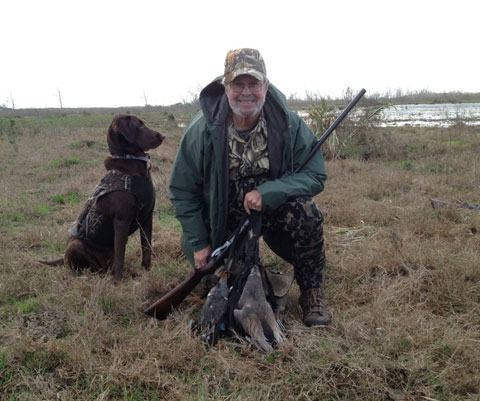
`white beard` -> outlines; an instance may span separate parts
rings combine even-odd
[[[247,114],[246,114],[239,108],[233,105],[232,105],[229,100],[230,107],[233,113],[239,116],[244,117],[250,117],[255,115],[259,113],[262,109],[265,102],[265,98],[264,97],[263,102],[257,104],[257,107],[256,107],[251,111]]]

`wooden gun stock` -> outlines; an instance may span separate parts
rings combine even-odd
[[[161,320],[166,318],[187,296],[200,282],[203,277],[208,274],[214,273],[217,268],[221,266],[230,249],[238,238],[245,233],[250,221],[246,218],[227,241],[213,252],[210,261],[203,267],[199,269],[193,269],[185,280],[147,308],[143,313]]]
[[[217,259],[211,259],[202,269],[192,269],[186,279],[146,309],[144,313],[162,320],[166,318],[187,296],[200,282],[205,275],[213,273],[221,264],[223,261],[223,257],[219,256]]]

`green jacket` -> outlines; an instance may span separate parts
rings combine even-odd
[[[213,249],[223,244],[228,210],[228,143],[226,125],[229,109],[228,101],[221,80],[218,78],[201,91],[200,97],[201,111],[196,115],[188,127],[181,141],[173,167],[170,180],[170,199],[176,210],[176,215],[182,226],[182,248],[190,262],[193,264],[193,252],[203,249],[210,244]],[[297,114],[289,110],[284,95],[270,83],[263,109],[268,131],[268,151],[270,166],[269,181],[257,187],[262,196],[262,210],[268,213],[274,210],[291,198],[302,196],[313,196],[322,191],[327,177],[321,150],[298,174],[280,178],[285,172],[293,172],[306,157],[316,140],[315,136]]]

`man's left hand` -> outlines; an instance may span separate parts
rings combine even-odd
[[[262,198],[261,193],[257,190],[252,190],[245,195],[244,202],[244,207],[246,211],[249,216],[251,210],[259,211],[259,213],[262,209]]]

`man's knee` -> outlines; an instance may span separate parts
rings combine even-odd
[[[323,233],[323,216],[311,197],[299,197],[280,206],[268,219],[266,228],[275,231],[285,231],[290,233],[293,239],[301,238],[306,236],[309,237],[316,234],[321,237]]]
[[[316,206],[313,200],[309,197],[302,197],[286,203],[279,208],[275,213],[270,216],[266,216],[263,235],[266,243],[274,252],[285,260],[290,263],[294,263],[296,259],[302,258],[301,254],[307,255],[315,250],[313,253],[318,253],[323,246],[323,216]]]

